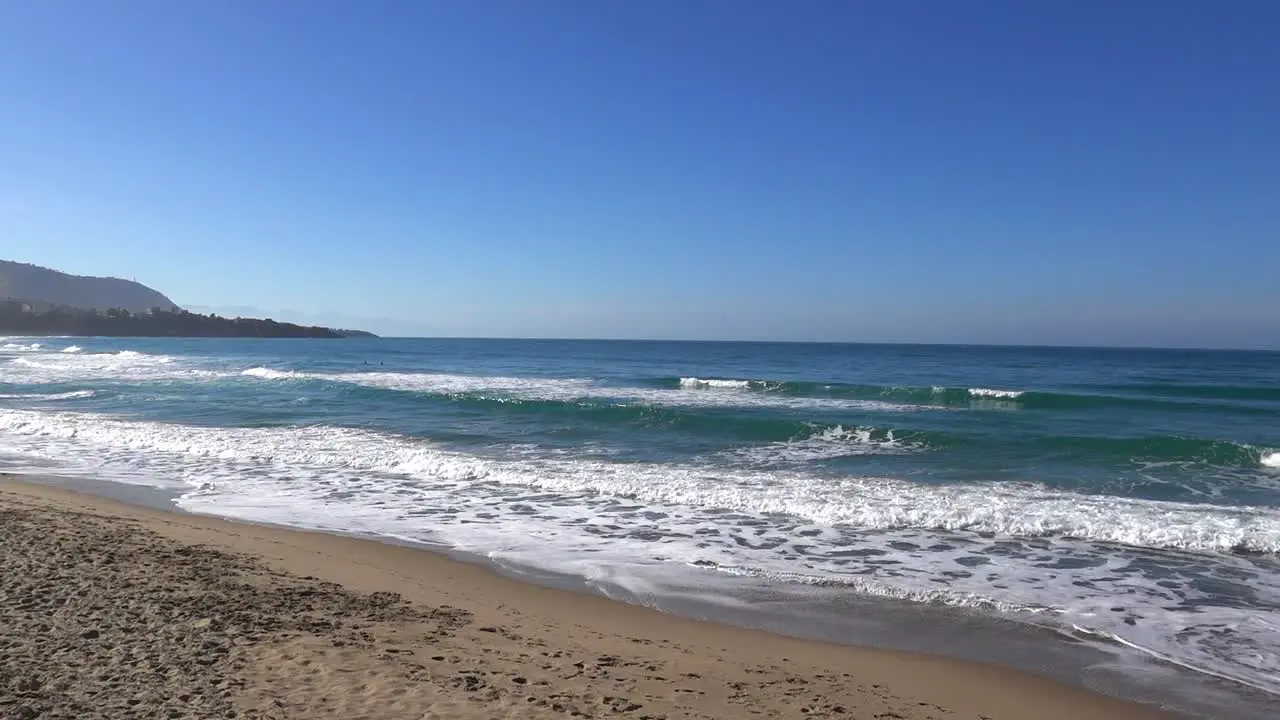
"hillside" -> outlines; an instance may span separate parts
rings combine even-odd
[[[0,334],[29,336],[50,335],[112,337],[320,338],[373,337],[367,333],[277,322],[269,319],[225,318],[214,315],[200,315],[181,310],[170,311],[158,310],[136,314],[116,309],[101,311],[60,307],[41,312],[32,312],[24,303],[0,301]]]
[[[144,312],[153,308],[176,309],[176,304],[159,292],[137,282],[116,278],[105,278],[73,275],[29,264],[0,260],[0,298],[14,298],[29,302],[94,310],[121,308],[134,312]]]

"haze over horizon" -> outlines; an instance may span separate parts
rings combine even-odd
[[[51,0],[0,7],[0,257],[82,274],[136,278],[190,309],[361,328],[389,335],[564,337],[1280,348],[1280,42],[1280,6],[1258,0],[1229,3],[806,3],[550,3],[136,2],[110,5]]]

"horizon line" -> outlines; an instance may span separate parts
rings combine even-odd
[[[550,342],[614,342],[659,343],[734,344],[838,345],[976,348],[1040,349],[1115,350],[1145,350],[1168,351],[1280,353],[1280,347],[1270,348],[1167,346],[1061,344],[1033,344],[966,342],[888,342],[845,340],[758,340],[629,338],[558,337],[434,335],[375,335],[374,339],[403,340],[464,340]],[[370,339],[357,337],[348,339]]]

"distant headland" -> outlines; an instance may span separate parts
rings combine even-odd
[[[319,338],[376,337],[369,332],[278,322],[270,319],[230,318],[192,313],[182,309],[158,291],[131,280],[78,276],[32,265],[0,260],[0,334],[138,337],[216,337]]]

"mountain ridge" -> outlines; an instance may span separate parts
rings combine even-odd
[[[135,281],[118,278],[75,275],[27,263],[0,259],[0,334],[142,337],[226,337],[323,338],[377,337],[366,331],[280,322],[271,319],[231,318],[188,312],[158,291]]]
[[[131,312],[145,312],[152,309],[175,310],[180,308],[163,293],[135,281],[112,277],[99,277],[70,274],[37,265],[0,259],[0,297],[35,303],[89,310],[125,309]]]

